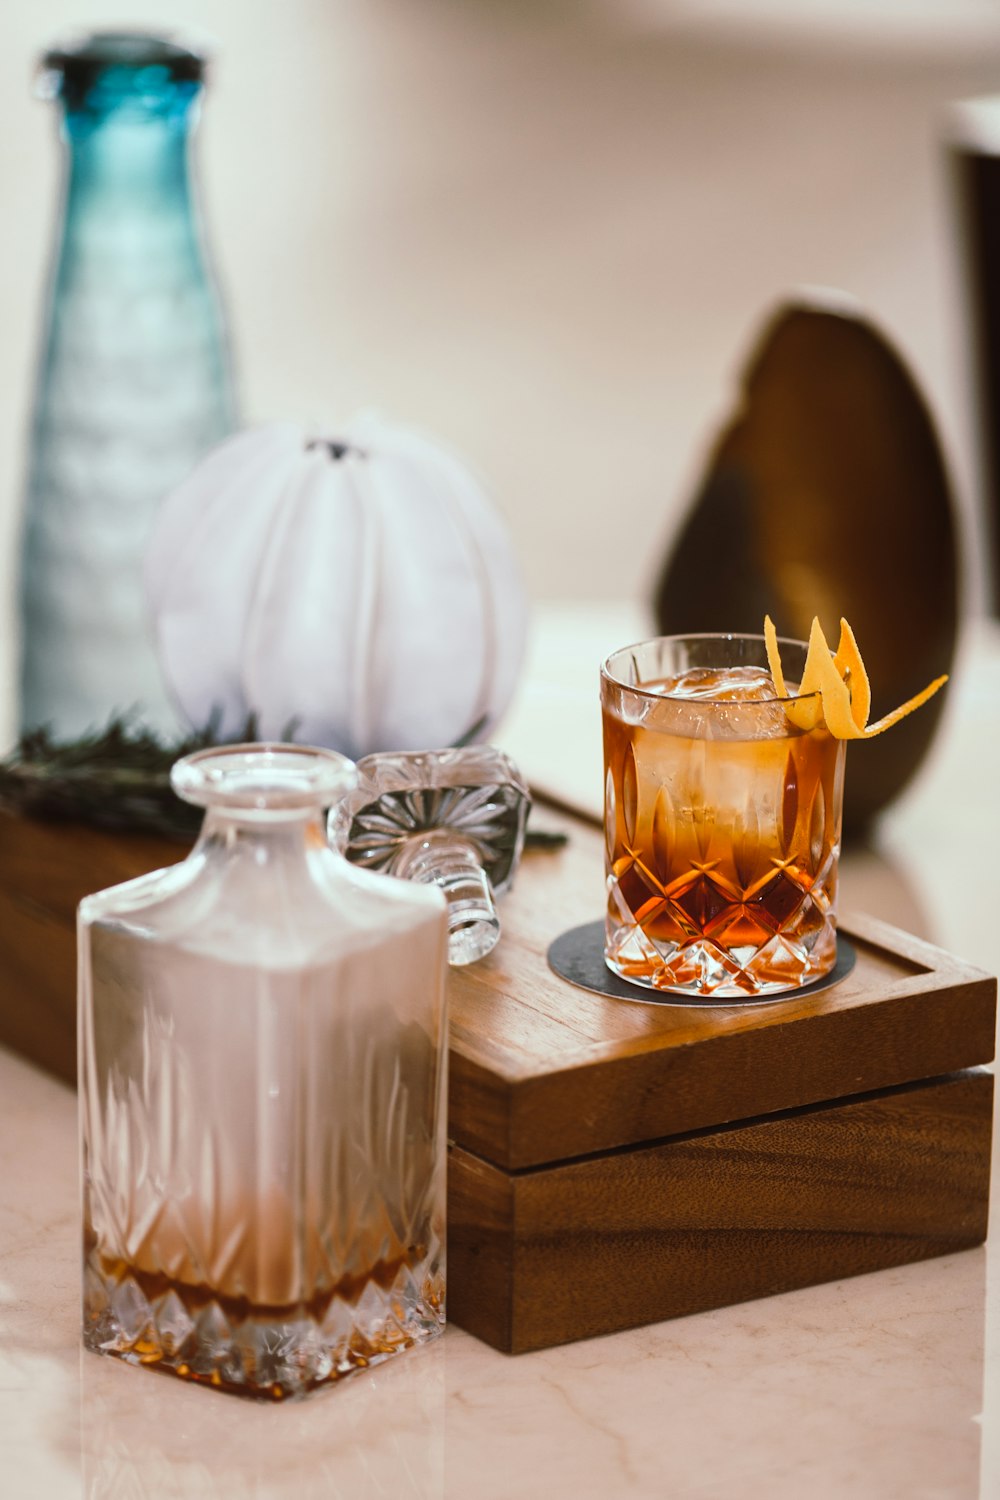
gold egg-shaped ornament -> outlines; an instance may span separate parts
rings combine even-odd
[[[768,613],[783,635],[807,638],[814,615],[834,641],[841,616],[849,618],[863,650],[873,691],[873,719],[951,669],[958,628],[958,563],[953,501],[942,452],[927,403],[899,354],[869,319],[841,305],[798,301],[783,305],[768,323],[742,373],[735,409],[714,444],[695,501],[663,565],[655,589],[654,610],[663,634],[704,630],[758,631]],[[944,692],[886,734],[852,748],[845,790],[844,835],[859,838],[911,779],[929,749],[948,699]]]

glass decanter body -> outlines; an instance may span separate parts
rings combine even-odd
[[[357,761],[358,785],[330,812],[330,842],[358,866],[424,884],[437,885],[448,901],[449,962],[456,967],[476,961],[492,950],[500,935],[500,924],[495,899],[512,885],[523,847],[531,796],[516,767],[504,753],[491,746],[472,746],[422,752],[375,753]]]
[[[245,745],[201,752],[174,767],[175,790],[208,809],[199,841],[183,863],[88,898],[80,906],[80,1089],[84,1191],[84,1343],[91,1349],[245,1395],[297,1396],[435,1336],[444,1326],[446,921],[442,894],[354,869],[326,843],[322,813],[355,779],[352,764],[333,752]]]
[[[141,563],[158,502],[234,424],[234,404],[223,315],[207,258],[191,180],[189,149],[203,88],[204,57],[164,38],[134,33],[98,33],[52,49],[43,58],[39,91],[60,101],[65,159],[62,220],[51,279],[33,416],[22,548],[21,603],[22,622],[21,723],[25,731],[48,724],[61,739],[104,725],[113,712],[138,712],[149,728],[174,729],[179,721],[164,686],[146,616]]]

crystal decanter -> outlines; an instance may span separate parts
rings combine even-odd
[[[446,920],[441,892],[357,870],[327,844],[323,813],[354,783],[353,765],[333,752],[251,745],[203,751],[176,764],[172,780],[180,796],[207,809],[200,839],[183,863],[85,899],[80,908],[80,1049],[84,1190],[84,1342],[87,1348],[239,1394],[275,1399],[298,1396],[434,1337],[444,1324]]]
[[[522,851],[531,797],[517,769],[505,754],[489,746],[435,751],[373,754],[358,761],[359,785],[332,810],[329,826],[331,841],[355,865],[441,888],[448,902],[449,962],[457,967],[478,960],[493,948],[501,932],[495,897],[510,888]]]

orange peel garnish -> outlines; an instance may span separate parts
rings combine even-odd
[[[769,666],[779,698],[786,699],[785,714],[794,725],[803,730],[814,729],[823,720],[831,735],[839,739],[870,739],[890,728],[933,696],[948,679],[946,675],[937,678],[918,694],[873,724],[868,724],[871,700],[869,679],[855,637],[848,622],[842,619],[840,639],[836,653],[831,652],[817,617],[813,619],[802,679],[794,695],[788,693],[782,668],[776,630],[769,616],[765,620],[764,636]]]
[[[866,727],[871,707],[871,691],[868,675],[852,629],[847,621],[842,618],[840,639],[834,658],[834,664],[838,672],[847,684],[850,695],[852,717],[859,729]]]

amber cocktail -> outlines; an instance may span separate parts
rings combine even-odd
[[[793,990],[828,975],[836,959],[836,900],[845,743],[831,736],[823,721],[806,731],[793,724],[771,678],[763,636],[700,635],[661,638],[615,652],[602,667],[607,891],[606,962],[621,977],[648,988],[715,1000],[746,1000]],[[780,645],[788,683],[798,682],[805,664],[806,645],[785,641]]]

